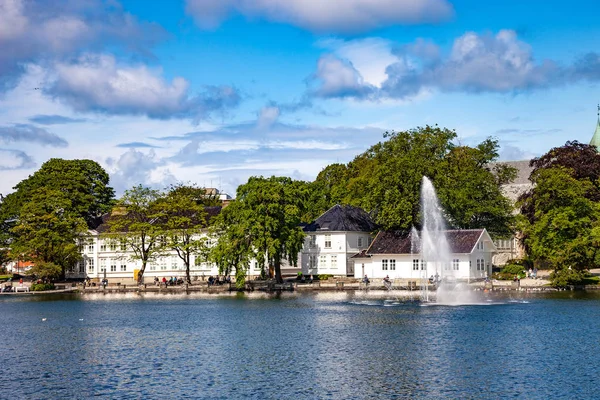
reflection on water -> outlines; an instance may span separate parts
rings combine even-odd
[[[600,306],[598,294],[564,293],[553,294],[489,295],[485,306],[422,307],[412,296],[382,291],[367,293],[330,293],[267,295],[116,295],[48,297],[2,297],[0,301],[4,318],[0,328],[2,340],[3,378],[0,382],[1,398],[86,398],[94,396],[109,398],[181,398],[332,399],[413,398],[585,398],[596,397],[594,383],[599,364],[596,358],[600,328],[596,321]]]

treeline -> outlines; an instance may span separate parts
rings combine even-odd
[[[310,222],[336,203],[357,206],[367,210],[381,229],[405,230],[421,224],[419,193],[422,177],[427,175],[436,187],[448,227],[457,229],[486,228],[494,238],[508,238],[519,228],[523,233],[523,241],[532,260],[556,269],[558,277],[564,271],[575,271],[569,281],[584,276],[586,269],[597,265],[595,251],[589,250],[597,233],[598,175],[584,174],[588,162],[600,164],[594,147],[570,143],[534,161],[535,168],[532,178],[536,186],[519,201],[524,215],[518,219],[513,215],[514,206],[502,193],[501,187],[515,179],[517,170],[495,162],[498,156],[498,142],[490,138],[473,147],[457,144],[455,131],[433,125],[406,131],[385,133],[383,141],[373,146],[347,164],[332,164],[323,169],[313,182],[298,181],[283,177],[253,177],[237,188],[236,200],[215,216],[207,215],[207,207],[219,203],[202,188],[181,184],[160,191],[141,186],[128,190],[120,199],[116,199],[107,174],[97,163],[89,160],[50,160],[31,176],[19,183],[0,205],[1,239],[10,256],[35,261],[37,273],[60,275],[80,258],[79,245],[89,227],[97,226],[102,215],[112,210],[104,235],[127,246],[142,263],[141,280],[147,263],[166,251],[175,251],[185,262],[188,280],[191,256],[217,263],[221,271],[235,274],[242,283],[250,259],[256,259],[266,274],[281,280],[280,261],[284,259],[295,262],[305,240],[300,224]],[[212,236],[220,238],[213,247],[197,234],[209,227]],[[558,226],[562,233],[543,238]],[[566,192],[540,194],[542,190]],[[565,220],[570,221],[570,230],[561,223]],[[580,232],[588,232],[585,241]],[[573,208],[556,211],[560,207]]]

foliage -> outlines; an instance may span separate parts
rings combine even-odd
[[[55,289],[55,285],[51,283],[35,283],[31,285],[30,290],[33,291],[42,291],[53,290]]]
[[[108,221],[108,229],[104,236],[119,242],[133,252],[131,259],[141,261],[142,265],[138,275],[138,282],[142,283],[146,265],[160,254],[159,239],[164,232],[160,225],[161,219],[165,217],[165,212],[159,207],[161,196],[159,191],[139,185],[127,190],[118,202]]]
[[[512,280],[516,276],[522,276],[524,269],[524,265],[514,264],[507,264],[502,268],[500,272],[499,272],[493,276],[494,279],[505,280]]]
[[[319,274],[317,277],[318,280],[328,280],[328,279],[333,277],[333,275],[329,274]]]
[[[236,200],[223,211],[216,227],[219,237],[219,242],[213,251],[212,258],[221,269],[236,268],[236,280],[242,277],[241,271],[247,267],[250,259],[254,257],[264,271],[265,265],[269,266],[269,274],[276,277],[277,282],[283,282],[281,274],[281,260],[285,258],[295,266],[304,241],[304,234],[300,226],[301,217],[304,213],[305,200],[307,196],[307,185],[302,182],[298,182],[286,177],[251,177],[247,183],[238,187]]]
[[[60,266],[55,264],[51,262],[41,262],[35,264],[29,272],[29,274],[46,281],[52,281],[57,279],[61,276],[62,270]]]
[[[108,185],[109,177],[106,171],[97,163],[91,160],[66,160],[54,158],[44,163],[40,169],[26,179],[17,184],[14,192],[6,196],[0,209],[0,220],[4,221],[18,218],[24,205],[28,203],[35,192],[41,189],[60,191],[64,197],[70,200],[68,212],[84,219],[88,226],[92,226],[98,217],[110,210],[114,196],[114,190]]]
[[[459,228],[486,228],[494,237],[509,236],[513,230],[512,204],[501,193],[500,186],[515,178],[516,170],[507,166],[491,165],[498,156],[498,142],[489,138],[475,147],[458,146],[453,143],[457,136],[454,131],[434,126],[426,126],[421,128],[400,132],[385,132],[385,141],[374,145],[347,165],[333,164],[324,169],[311,185],[311,199],[315,209],[311,210],[311,216],[318,215],[337,203],[353,205],[372,213],[376,222],[384,229],[407,229],[421,224],[420,205],[420,190],[423,176],[429,177],[436,188],[450,227]]]
[[[51,264],[60,267],[59,276],[63,276],[65,269],[73,265],[81,258],[77,241],[87,232],[87,226],[83,218],[73,211],[70,200],[61,191],[42,187],[30,193],[30,200],[22,206],[16,225],[11,230],[14,234],[14,239],[11,245],[11,251],[23,260],[32,261],[37,265]]]
[[[536,186],[520,198],[520,203],[523,214],[520,221],[523,234],[523,242],[528,253],[536,262],[550,265],[555,270],[551,276],[552,284],[559,287],[578,284],[583,280],[588,269],[600,266],[600,254],[598,250],[600,243],[600,204],[595,199],[597,192],[597,183],[591,181],[589,175],[554,163],[546,163],[541,167],[534,169],[531,178]],[[554,149],[550,152],[563,154],[561,150]]]
[[[157,251],[161,252],[174,251],[184,263],[186,274],[186,281],[191,284],[190,263],[192,255],[207,260],[209,248],[207,244],[208,238],[202,235],[204,229],[207,225],[207,214],[204,208],[205,189],[180,185],[173,186],[166,196],[161,197],[157,202],[156,206],[163,214],[159,222],[160,238]]]

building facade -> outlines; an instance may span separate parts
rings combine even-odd
[[[429,279],[435,277],[442,279],[469,280],[484,279],[492,274],[492,256],[496,251],[496,247],[490,236],[485,229],[472,229],[470,230],[449,230],[445,232],[450,250],[450,256],[448,260],[423,260],[419,246],[420,240],[413,240],[413,234],[405,232],[381,231],[377,235],[368,249],[354,256],[355,265],[354,276],[360,278],[366,275],[370,278],[383,278],[387,276],[391,279],[406,279],[410,280]]]

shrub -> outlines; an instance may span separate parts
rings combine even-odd
[[[514,279],[515,275],[520,276],[518,277],[523,277],[524,266],[517,263],[514,264],[508,264],[502,268],[500,272],[497,273],[492,276],[494,279],[503,280],[510,280]]]
[[[53,290],[55,289],[55,285],[51,283],[34,283],[33,285],[32,283],[30,290],[35,291],[40,291]]]
[[[326,280],[333,277],[333,275],[329,274],[319,274],[317,277],[318,280]]]

